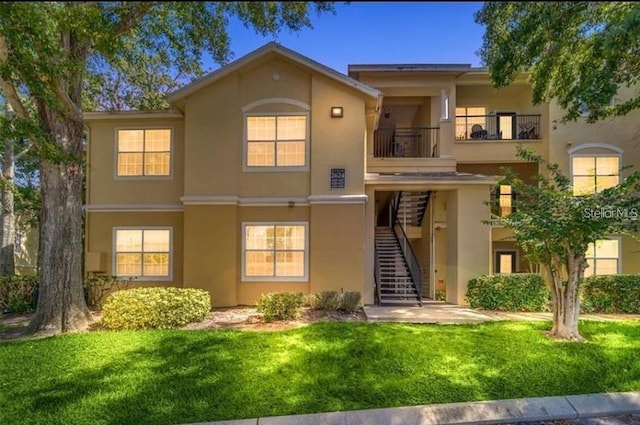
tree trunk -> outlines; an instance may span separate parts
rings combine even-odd
[[[550,336],[559,339],[578,341],[584,341],[584,339],[580,334],[578,328],[580,304],[579,295],[579,283],[581,276],[581,263],[584,259],[584,255],[578,256],[570,256],[568,267],[568,281],[563,285],[561,273],[558,273],[553,280],[554,287],[558,301],[554,306],[553,317],[553,327]]]
[[[91,314],[87,307],[82,287],[82,187],[83,173],[81,157],[82,151],[83,123],[79,120],[71,120],[44,106],[39,105],[41,119],[48,128],[49,143],[53,153],[40,160],[40,178],[42,203],[40,241],[40,250],[39,289],[37,310],[26,332],[42,334],[53,334],[80,329],[86,326],[91,319]]]
[[[2,198],[1,219],[2,223],[0,231],[2,232],[0,251],[0,276],[15,275],[14,245],[15,241],[14,188],[14,173],[15,161],[13,141],[8,138],[4,140],[4,148],[2,164],[2,175],[3,179],[1,196]]]

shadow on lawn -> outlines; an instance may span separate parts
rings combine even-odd
[[[585,344],[563,343],[546,339],[541,332],[550,325],[514,323],[508,325],[492,323],[470,326],[452,326],[319,323],[300,329],[271,333],[226,331],[142,333],[143,346],[123,352],[95,370],[87,367],[61,373],[58,379],[35,383],[30,394],[22,394],[33,403],[28,407],[39,419],[32,423],[59,423],[126,424],[170,424],[252,417],[462,401],[628,390],[640,386],[640,327],[592,323],[582,325],[583,331],[593,342]],[[619,348],[609,348],[607,339],[622,341]]]

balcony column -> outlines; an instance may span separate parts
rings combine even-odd
[[[451,157],[453,153],[452,150],[453,146],[454,132],[453,124],[451,118],[450,93],[448,89],[441,89],[440,96],[440,116],[439,125],[440,129],[439,140],[439,151],[440,157]]]

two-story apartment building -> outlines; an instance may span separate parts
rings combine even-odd
[[[465,303],[466,281],[481,274],[527,271],[528,267],[505,229],[482,224],[491,214],[484,202],[498,195],[501,214],[510,212],[511,188],[496,186],[501,166],[513,166],[526,179],[538,173],[535,166],[515,159],[515,142],[524,143],[573,172],[585,191],[617,182],[619,165],[640,162],[636,148],[638,126],[605,123],[597,127],[600,134],[581,123],[566,126],[557,122],[561,112],[552,105],[533,106],[526,76],[506,89],[493,89],[486,71],[463,65],[351,65],[347,76],[272,42],[170,95],[171,110],[152,112],[99,112],[86,114],[89,130],[86,220],[86,271],[135,278],[140,285],[172,285],[207,289],[217,307],[254,303],[262,293],[281,291],[313,293],[325,290],[361,291],[365,303],[415,303],[444,289],[448,302]],[[638,245],[623,237],[597,243],[590,259],[596,272],[640,272]]]

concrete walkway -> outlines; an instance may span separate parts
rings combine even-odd
[[[438,324],[470,324],[491,321],[503,321],[507,320],[518,321],[543,321],[552,320],[551,313],[538,313],[504,312],[476,310],[461,306],[438,301],[425,301],[422,307],[404,306],[365,306],[364,311],[368,322],[392,322]],[[579,319],[586,320],[609,321],[632,320],[640,320],[640,315],[626,314],[581,314]]]
[[[640,392],[629,392],[531,398],[477,402],[427,405],[395,408],[362,410],[261,418],[200,423],[194,425],[455,425],[478,424],[506,424],[558,420],[572,420],[584,418],[605,417],[635,414],[640,414]]]

